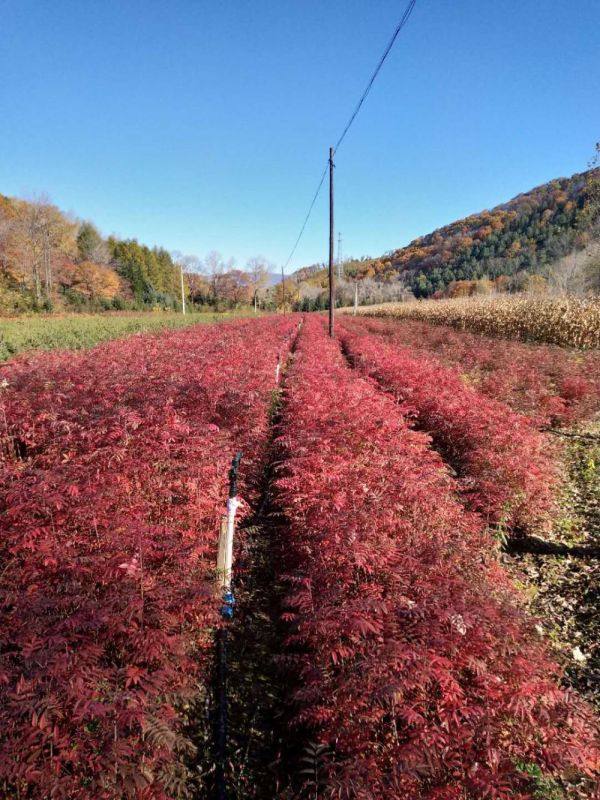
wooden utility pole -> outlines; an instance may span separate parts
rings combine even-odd
[[[282,297],[283,313],[286,314],[286,304],[285,287],[284,268],[282,264],[281,270],[282,282],[281,286],[282,290]]]
[[[181,296],[182,312],[185,316],[186,312],[185,295],[184,285],[184,281],[183,264],[180,264],[180,270],[181,292]]]
[[[333,176],[334,164],[333,159],[334,149],[330,146],[329,155],[329,169],[330,219],[329,242],[329,333],[330,337],[334,337],[334,316],[335,294],[334,255],[334,181]]]

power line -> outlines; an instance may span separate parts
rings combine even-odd
[[[316,191],[314,195],[306,216],[295,243],[289,255],[284,267],[284,271],[287,268],[294,254],[301,239],[311,214],[327,174],[328,166],[328,162],[327,162],[322,174]]]
[[[416,0],[410,0],[410,1],[376,67],[361,97],[347,123],[333,150],[334,154],[336,152],[345,137],[358,114],[372,87],[398,36],[400,32],[407,22],[416,4]],[[315,204],[325,180],[329,164],[329,160],[325,166],[307,213],[297,238],[285,264],[284,270],[287,268],[299,244],[308,222]]]
[[[377,65],[361,97],[334,148],[335,153],[338,149],[349,130],[359,112],[371,89],[401,30],[407,22],[416,4],[416,0],[410,0],[410,1],[388,44]]]

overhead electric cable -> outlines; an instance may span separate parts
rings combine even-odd
[[[358,114],[372,87],[399,34],[409,19],[416,4],[416,0],[410,0],[397,26],[375,69],[361,97],[356,106],[334,148],[334,154],[341,144]],[[287,268],[300,242],[325,179],[328,170],[329,162],[327,162],[324,169],[297,238],[293,247],[284,266],[284,270]]]
[[[416,0],[411,0],[395,30],[392,37],[380,59],[361,97],[334,148],[335,154],[359,112],[373,85],[400,32],[408,20],[416,4]]]
[[[295,243],[289,255],[284,267],[285,272],[294,254],[301,239],[317,199],[325,179],[328,168],[328,163],[327,161],[315,193]]]

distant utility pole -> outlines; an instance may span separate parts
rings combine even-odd
[[[284,269],[283,264],[281,269],[282,285],[282,297],[283,313],[286,314],[286,307],[285,286]]]
[[[342,251],[342,236],[340,231],[338,234],[338,252],[337,256],[338,272],[338,279],[342,280],[344,276],[343,274]]]
[[[334,322],[335,286],[334,263],[334,163],[333,159],[334,149],[330,146],[329,153],[329,173],[330,201],[329,205],[330,209],[329,252],[329,336],[334,337]]]
[[[185,316],[186,312],[185,295],[184,287],[184,283],[183,264],[180,264],[180,270],[181,290],[181,294],[182,312]]]

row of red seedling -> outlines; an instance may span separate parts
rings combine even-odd
[[[2,520],[0,590],[0,784],[10,796],[105,800],[126,796],[157,800],[178,796],[193,787],[194,773],[183,766],[194,759],[192,739],[185,725],[200,710],[207,690],[212,654],[212,634],[219,608],[212,586],[219,519],[225,505],[228,469],[234,452],[243,449],[242,496],[251,498],[263,466],[277,354],[288,345],[294,323],[290,320],[264,320],[203,327],[109,343],[84,354],[53,354],[21,359],[3,369],[2,412]]]
[[[364,318],[359,322],[366,330],[383,335],[392,343],[427,353],[431,352],[447,365],[456,367],[483,394],[506,403],[515,411],[527,415],[539,426],[572,424],[590,418],[600,410],[600,354],[594,351],[584,352],[547,345],[539,345],[493,338],[469,332],[413,320],[383,320]]]
[[[532,797],[529,776],[521,767],[535,764],[546,776],[566,769],[589,774],[599,763],[587,710],[559,686],[559,671],[546,654],[541,638],[514,599],[515,591],[500,566],[478,516],[467,512],[457,499],[453,481],[427,435],[413,430],[394,399],[347,367],[336,343],[327,338],[318,319],[308,318],[287,378],[278,443],[281,459],[277,483],[277,498],[285,517],[283,549],[289,589],[283,617],[288,626],[288,661],[295,675],[296,722],[317,745],[311,788],[321,798],[424,798],[440,800],[493,797],[499,800]]]
[[[410,416],[417,427],[430,435],[434,446],[455,471],[463,498],[470,509],[480,513],[489,524],[508,529],[544,528],[550,518],[558,475],[548,437],[537,431],[528,418],[513,412],[504,404],[483,395],[463,382],[455,370],[444,366],[433,358],[415,354],[410,349],[389,343],[346,321],[339,332],[342,344],[359,373],[374,379],[398,401],[404,414]]]

